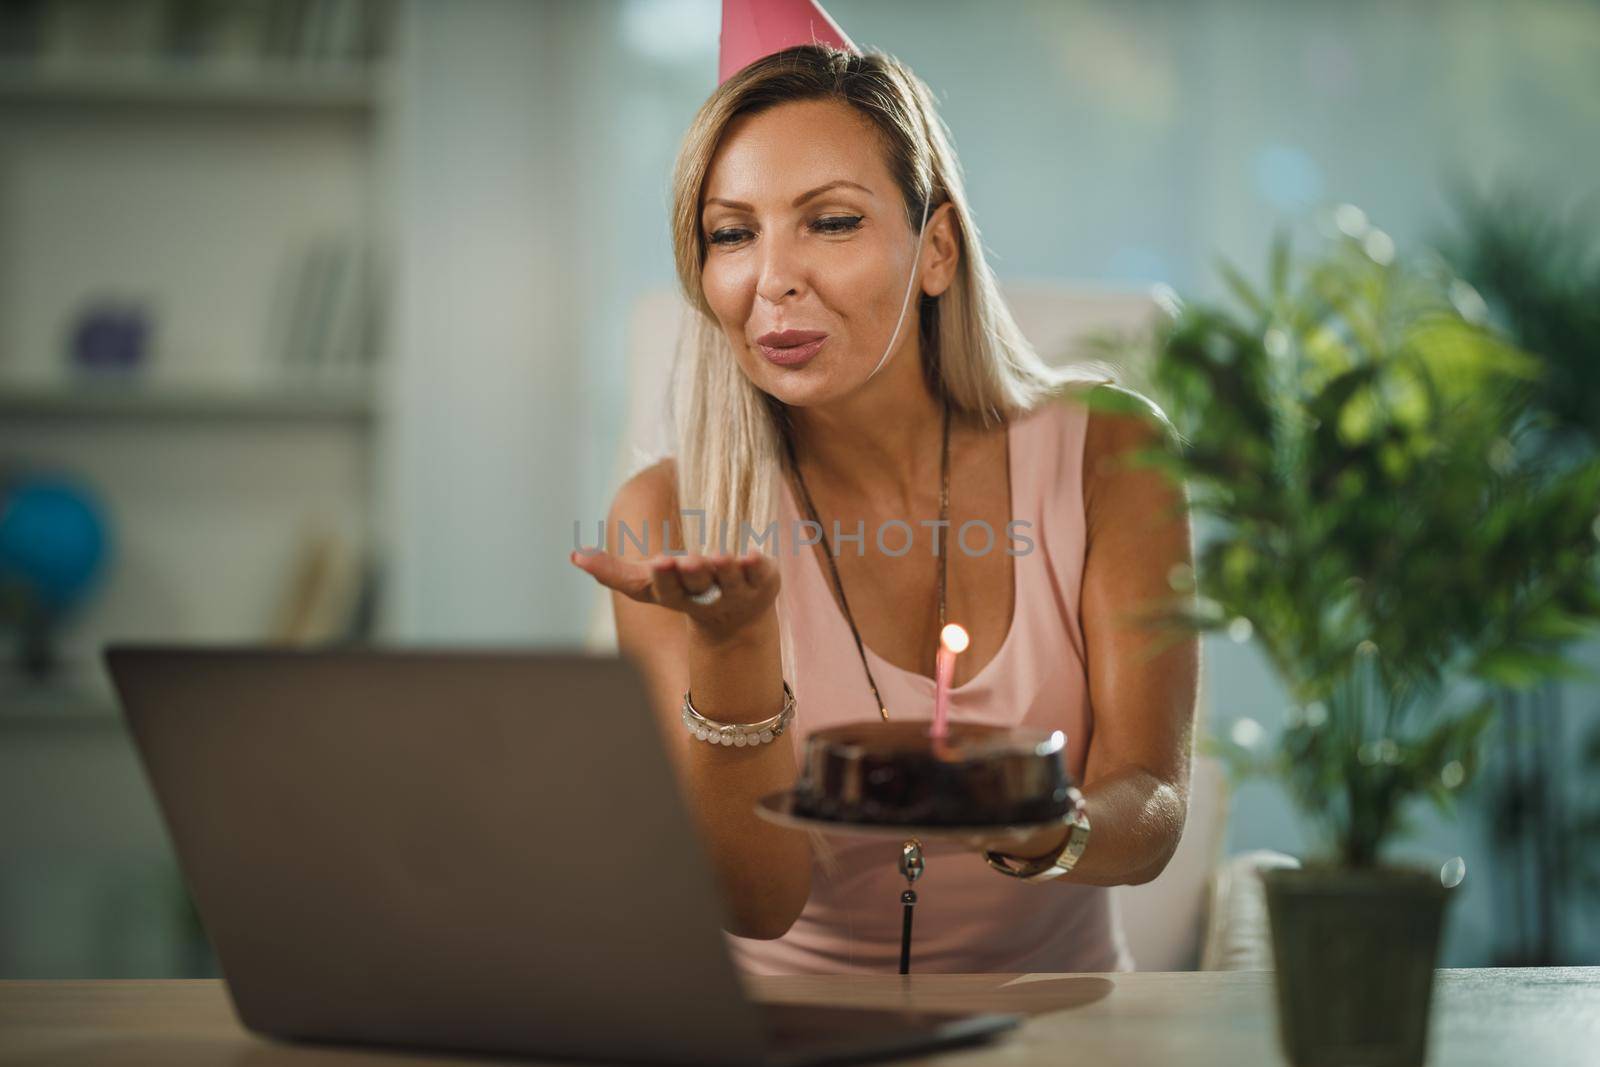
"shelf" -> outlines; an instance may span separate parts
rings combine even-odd
[[[113,696],[80,681],[54,681],[42,683],[26,681],[8,673],[0,681],[0,728],[23,728],[122,729],[122,718]]]
[[[365,422],[373,416],[374,404],[371,388],[355,386],[197,387],[153,386],[104,382],[73,386],[36,386],[0,385],[0,417],[45,419],[94,418],[221,420],[311,420]]]
[[[147,62],[113,61],[64,64],[0,61],[0,104],[85,104],[314,109],[354,112],[372,111],[378,99],[380,78],[375,69],[319,69],[313,66],[189,67]]]

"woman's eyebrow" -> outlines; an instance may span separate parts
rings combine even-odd
[[[796,207],[815,197],[835,188],[844,187],[849,187],[864,193],[869,197],[873,196],[872,191],[859,183],[844,179],[835,179],[801,194],[792,201],[791,206]]]
[[[792,201],[791,206],[796,207],[817,196],[832,189],[840,187],[849,187],[861,191],[870,197],[874,195],[871,190],[855,182],[843,179],[836,179],[802,193]],[[719,204],[736,210],[753,211],[752,206],[745,202],[712,197],[707,199],[706,205]]]

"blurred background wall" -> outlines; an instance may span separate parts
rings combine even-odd
[[[195,974],[211,968],[96,657],[107,640],[375,639],[409,643],[576,644],[587,627],[594,590],[565,560],[574,519],[601,519],[618,480],[628,318],[640,296],[674,284],[665,212],[670,168],[683,129],[715,83],[717,0],[306,0],[294,3],[0,2],[0,477],[85,545],[49,640],[56,668],[25,672],[20,639],[0,683],[0,977]],[[1406,250],[1449,230],[1451,183],[1526,183],[1555,202],[1593,193],[1600,166],[1600,4],[1567,0],[1303,3],[1232,0],[1005,0],[999,3],[833,0],[826,6],[855,39],[901,56],[936,90],[962,160],[984,245],[1002,280],[1057,279],[1120,289],[1164,283],[1189,296],[1218,296],[1218,257],[1258,274],[1275,227],[1306,237],[1315,208],[1353,202]],[[1411,851],[1433,862],[1464,856],[1468,872],[1443,962],[1468,966],[1521,957],[1530,900],[1497,888],[1488,800],[1454,824],[1422,819]],[[1208,719],[1280,722],[1284,701],[1250,647],[1207,643]],[[1233,797],[1230,848],[1305,846],[1278,791],[1252,784]],[[1563,959],[1600,961],[1593,897],[1560,902]],[[1572,684],[1561,699],[1592,722],[1600,688]],[[1578,745],[1554,745],[1574,783]]]

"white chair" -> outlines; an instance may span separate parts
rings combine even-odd
[[[1220,764],[1208,757],[1196,757],[1193,766],[1187,827],[1177,852],[1161,876],[1146,885],[1119,887],[1114,893],[1130,949],[1140,970],[1253,969],[1271,966],[1258,873],[1263,867],[1295,865],[1294,859],[1275,853],[1247,853],[1223,862],[1228,793]],[[1022,332],[1052,366],[1105,357],[1090,345],[1094,338],[1108,333],[1126,336],[1151,329],[1161,307],[1150,291],[1103,289],[1053,282],[1021,282],[1002,285],[1003,294]],[[661,339],[678,338],[686,307],[676,292],[654,292],[638,300],[629,323],[627,420],[615,468],[615,485],[669,451],[667,412],[673,348]],[[608,592],[596,586],[586,644],[595,651],[615,650],[615,634]],[[1136,380],[1140,368],[1123,366]]]

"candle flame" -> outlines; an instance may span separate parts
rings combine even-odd
[[[957,624],[952,623],[946,625],[941,632],[940,639],[943,646],[953,653],[960,653],[968,647],[969,637],[965,630]]]

